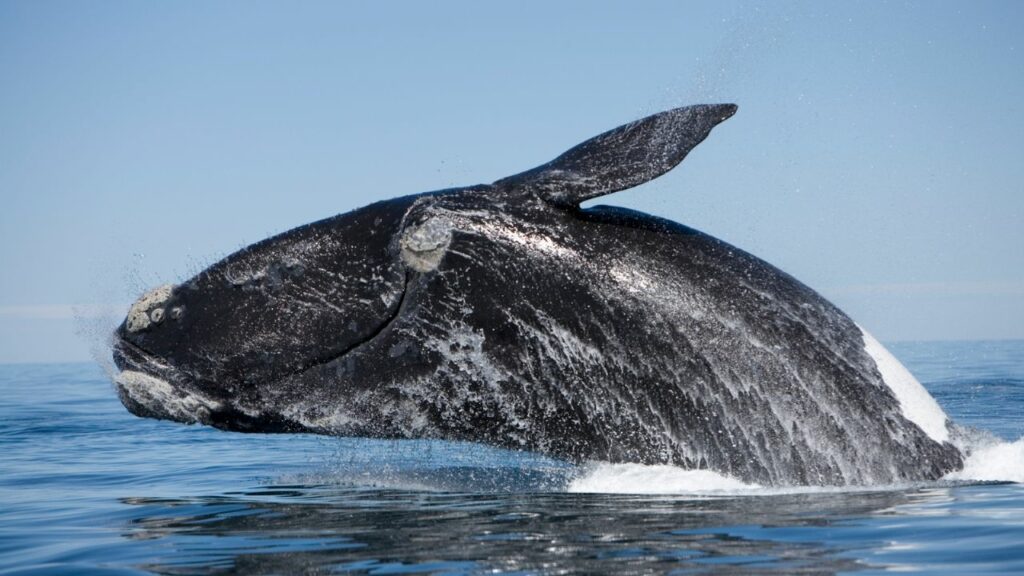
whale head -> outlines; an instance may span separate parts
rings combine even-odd
[[[236,431],[285,432],[303,431],[404,437],[427,417],[420,408],[386,395],[398,365],[404,374],[428,373],[429,354],[416,353],[416,339],[397,339],[371,356],[367,351],[401,328],[402,319],[430,307],[460,307],[455,300],[431,301],[431,280],[442,275],[466,292],[462,306],[480,296],[503,305],[498,294],[481,295],[484,285],[473,286],[473,270],[445,268],[445,260],[475,254],[470,265],[531,275],[532,260],[542,251],[559,249],[551,225],[574,221],[581,201],[641,184],[670,170],[719,123],[735,113],[734,105],[700,105],[671,110],[619,127],[578,145],[546,165],[488,184],[421,194],[384,201],[291,230],[238,251],[182,283],[154,288],[135,301],[114,336],[114,360],[121,372],[115,381],[121,401],[135,415],[208,425]],[[473,342],[453,342],[452,346],[473,346]]]
[[[405,290],[406,270],[398,257],[397,231],[413,198],[400,198],[306,225],[242,249],[179,285],[165,285],[150,290],[135,302],[114,335],[114,359],[121,372],[115,381],[125,407],[137,415],[200,423],[238,430],[289,431],[302,427],[264,409],[259,386],[279,381],[344,355],[372,337],[397,314]]]

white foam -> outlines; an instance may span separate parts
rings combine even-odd
[[[712,494],[716,493],[755,490],[760,489],[758,485],[745,483],[709,470],[689,470],[667,465],[617,464],[600,463],[592,465],[580,476],[571,481],[567,491],[577,493],[648,494]]]
[[[816,493],[840,493],[878,490],[882,489],[901,490],[922,484],[899,484],[875,486],[790,486],[768,487],[742,481],[710,470],[689,470],[669,465],[613,464],[600,462],[587,465],[581,473],[568,484],[567,491],[573,493],[594,493],[648,495],[677,495],[705,497],[738,496],[757,496]],[[1011,442],[1002,442],[987,435],[986,439],[973,440],[963,469],[946,475],[941,481],[966,482],[1009,482],[1024,483],[1024,438]]]
[[[993,442],[985,445],[973,447],[962,470],[947,475],[944,479],[963,481],[1002,481],[1024,483],[1024,437],[1014,442]]]
[[[921,428],[929,437],[938,442],[948,442],[950,437],[947,425],[948,418],[941,408],[928,392],[900,362],[880,343],[861,327],[866,352],[872,357],[884,381],[899,401],[903,416]]]

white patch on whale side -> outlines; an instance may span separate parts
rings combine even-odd
[[[217,410],[223,407],[221,403],[174,387],[170,383],[145,373],[126,369],[116,376],[115,380],[120,392],[126,395],[133,401],[151,410],[174,420],[190,423],[196,423],[208,416],[211,410]]]
[[[932,439],[941,443],[949,441],[949,431],[947,427],[948,417],[930,394],[899,361],[887,349],[865,330],[858,325],[862,333],[865,351],[872,357],[883,380],[893,393],[899,402],[903,416],[918,426]]]

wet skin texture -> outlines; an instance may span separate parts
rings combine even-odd
[[[865,349],[861,330],[849,317],[797,280],[755,257],[698,231],[652,216],[613,207],[579,208],[579,202],[647,182],[672,168],[720,122],[736,112],[733,105],[701,105],[667,111],[594,137],[545,165],[493,183],[388,200],[292,230],[242,250],[159,296],[139,301],[116,335],[115,360],[123,372],[117,383],[123,403],[136,415],[210,424],[228,430],[464,440],[537,451],[569,459],[665,463],[712,470],[761,484],[873,484],[936,478],[963,465],[954,445],[935,441],[901,414],[900,405]]]

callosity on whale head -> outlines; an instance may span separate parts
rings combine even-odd
[[[697,105],[664,112],[601,134],[543,165],[497,182],[388,200],[293,230],[241,250],[180,285],[155,288],[135,303],[114,338],[121,401],[135,414],[242,431],[303,431],[339,435],[466,440],[537,451],[569,459],[665,463],[711,470],[761,484],[873,484],[937,478],[962,466],[962,455],[949,441],[950,422],[932,398],[881,345],[817,293],[772,266],[732,246],[682,225],[628,210],[605,207],[580,209],[580,202],[644,183],[670,170],[737,109],[732,105]]]

